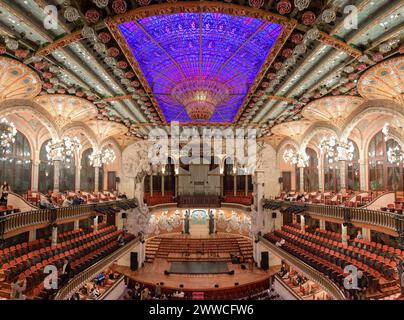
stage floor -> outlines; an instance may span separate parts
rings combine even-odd
[[[172,262],[170,267],[169,272],[175,274],[226,274],[230,271],[226,262],[205,262],[185,261],[182,262]]]
[[[252,270],[246,269],[242,269],[240,264],[226,263],[229,271],[234,270],[234,274],[175,274],[165,275],[163,271],[171,269],[170,268],[171,263],[164,259],[155,259],[153,263],[145,263],[144,267],[136,271],[131,271],[129,267],[125,266],[116,266],[114,270],[136,281],[152,285],[163,282],[164,283],[163,287],[177,290],[182,283],[185,289],[190,289],[195,291],[214,288],[217,283],[222,289],[235,287],[235,282],[237,282],[241,285],[248,284],[269,279],[271,275],[275,274],[279,267],[272,267],[267,271],[262,270],[254,267]]]

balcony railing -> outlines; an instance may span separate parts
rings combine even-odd
[[[55,297],[55,300],[67,300],[76,292],[87,282],[95,278],[98,274],[102,272],[120,258],[131,251],[133,247],[137,245],[140,241],[140,237],[132,240],[105,258],[91,266],[71,279],[64,287],[59,290]]]
[[[283,207],[301,207],[305,213],[341,220],[341,222],[348,222],[366,224],[381,227],[401,234],[404,230],[404,215],[401,215],[385,211],[373,210],[359,208],[355,208],[333,205],[312,204],[277,200],[266,200],[271,202],[271,204]]]
[[[135,200],[119,200],[117,201],[112,201],[95,204],[90,204],[75,206],[52,209],[46,209],[15,213],[0,218],[0,236],[23,228],[50,223],[56,223],[71,219],[79,218],[90,214],[104,207],[117,207],[119,208],[128,206],[133,207],[137,206]]]
[[[289,264],[293,266],[301,272],[305,274],[307,278],[308,278],[323,288],[333,299],[338,300],[347,300],[344,294],[337,285],[325,276],[320,272],[305,263],[299,259],[280,248],[270,242],[264,238],[260,236],[260,240],[265,247],[266,247],[276,255],[284,260]]]

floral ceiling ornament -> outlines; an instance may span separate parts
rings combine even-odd
[[[304,39],[311,40],[317,40],[319,38],[320,34],[319,30],[315,27],[307,31],[304,37]]]
[[[311,11],[306,11],[302,16],[302,21],[304,25],[309,26],[313,25],[315,23],[316,19],[316,15]]]
[[[249,0],[249,5],[252,7],[257,8],[261,8],[264,4],[264,0]]]
[[[138,4],[141,6],[146,6],[150,4],[151,0],[137,0]]]
[[[286,0],[281,0],[283,1],[278,2],[277,7],[277,11],[282,15],[284,15],[290,13],[292,9],[292,5],[291,5],[290,1]]]
[[[109,1],[110,0],[93,0],[93,2],[96,6],[100,8],[104,8],[108,5]]]
[[[91,24],[94,24],[98,22],[100,18],[100,13],[95,9],[90,9],[86,11],[85,16],[86,21]]]
[[[5,43],[7,48],[11,50],[13,50],[13,51],[18,49],[19,45],[18,41],[14,39],[7,36],[5,38]]]
[[[379,47],[379,52],[382,53],[387,53],[391,51],[393,49],[390,43],[388,42],[386,42],[382,44]]]
[[[82,28],[81,35],[85,38],[92,40],[95,40],[96,38],[96,33],[94,29],[86,25]]]
[[[109,42],[110,40],[111,42],[111,37],[109,33],[107,32],[100,32],[98,35],[98,37],[99,41],[100,41],[105,44]]]
[[[127,4],[125,0],[114,0],[112,4],[112,8],[116,14],[122,14],[126,12],[127,10]]]
[[[294,4],[296,8],[297,7],[299,11],[303,11],[305,9],[309,7],[311,0],[294,0]]]
[[[332,9],[327,9],[325,10],[324,10],[321,16],[323,21],[326,23],[330,23],[334,21],[335,21],[336,17],[336,12]]]
[[[299,55],[300,55],[304,54],[307,50],[307,48],[305,44],[301,44],[297,45],[294,49],[294,54]]]
[[[63,15],[64,15],[64,18],[69,22],[73,22],[77,21],[80,17],[79,11],[74,7],[70,6],[66,8]]]

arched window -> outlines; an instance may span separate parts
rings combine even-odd
[[[12,148],[11,153],[6,155],[0,154],[0,182],[7,181],[12,191],[16,193],[22,194],[31,189],[31,174],[32,170],[31,155],[31,150],[28,141],[24,135],[18,131],[15,137],[15,141],[11,148]]]
[[[90,164],[90,160],[89,157],[93,151],[93,150],[94,149],[90,148],[85,150],[82,154],[81,161],[80,182],[80,189],[84,191],[93,191],[95,187],[95,168]]]
[[[40,150],[39,159],[40,160],[39,167],[39,173],[38,177],[39,191],[45,194],[49,191],[54,189],[54,167],[52,161],[48,159],[47,155],[46,146],[50,140],[46,140],[42,145]]]
[[[354,149],[353,156],[352,160],[346,162],[346,185],[348,190],[357,191],[361,190],[360,189],[360,173],[359,154],[359,150],[356,143],[354,141],[350,140],[349,141],[353,143]]]
[[[71,158],[69,158],[65,161],[60,163],[60,173],[59,188],[60,192],[75,190],[75,174],[76,168],[75,163],[76,159],[74,154]]]
[[[308,166],[304,168],[304,190],[308,192],[318,191],[319,187],[318,165],[318,161],[317,154],[314,150],[310,148],[306,148],[306,153],[309,157]]]
[[[400,144],[397,141],[391,138],[386,141],[382,132],[378,132],[372,139],[369,144],[368,152],[369,168],[369,189],[375,190],[403,191],[403,163],[392,163],[388,161],[387,151],[391,148],[394,148]]]

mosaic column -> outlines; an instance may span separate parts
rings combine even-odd
[[[162,175],[161,184],[162,196],[164,196],[165,192],[165,188],[164,184],[165,180],[164,182],[165,179],[164,174]]]
[[[82,168],[81,165],[77,165],[76,167],[75,176],[75,191],[79,191],[80,189],[81,184],[80,180],[81,176],[80,178],[81,168]],[[80,160],[79,163],[81,162]]]
[[[150,195],[152,198],[153,194],[153,173],[150,177]]]
[[[300,218],[300,223],[301,231],[303,231],[304,233],[305,229],[305,219],[304,215],[301,215]]]
[[[340,180],[340,191],[343,193],[347,192],[346,191],[346,161],[344,160],[340,160],[342,161],[339,161]]]
[[[237,194],[237,176],[238,175],[234,174],[234,179],[233,177],[234,181],[233,182],[234,186],[233,188],[234,192],[234,196],[238,195]]]
[[[94,232],[98,231],[98,216],[95,216],[94,220],[93,218],[93,230]]]
[[[60,171],[61,161],[55,160],[54,162],[53,160],[54,168],[54,182],[53,191],[55,192],[59,192],[59,187]]]
[[[99,171],[100,167],[97,166],[93,169],[95,169],[94,187],[94,191],[97,192],[99,191]]]
[[[304,191],[304,167],[299,167],[300,175],[300,188],[299,192],[303,193]]]
[[[366,161],[361,159],[359,161],[360,180],[360,190],[367,190],[366,181]]]
[[[32,177],[31,190],[34,191],[38,191],[39,175],[39,167],[40,161],[38,160],[34,160],[32,166]]]
[[[347,226],[343,224],[341,226],[342,233],[341,231],[342,235],[342,243],[347,244]]]
[[[57,245],[58,231],[57,226],[53,226],[52,229],[52,233],[51,242],[52,246],[53,246]]]

